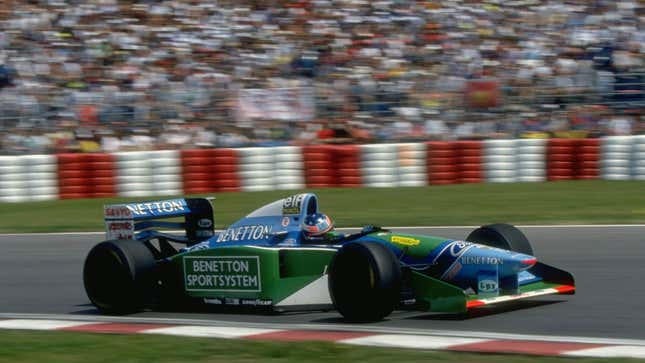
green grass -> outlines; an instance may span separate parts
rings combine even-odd
[[[259,362],[370,362],[378,363],[405,362],[471,362],[491,363],[506,361],[522,363],[541,362],[565,363],[620,362],[637,362],[632,359],[584,359],[506,355],[457,353],[386,348],[364,347],[318,342],[291,343],[193,338],[183,338],[163,336],[96,334],[61,332],[2,331],[0,335],[0,362],[40,363],[45,362],[85,363],[114,362],[125,363],[148,362],[163,363],[170,362],[177,363],[224,362],[228,363]]]
[[[573,181],[569,182],[499,184],[469,184],[407,188],[348,188],[312,189],[320,198],[321,210],[333,217],[339,227],[370,224],[387,226],[418,225],[474,225],[492,222],[506,222],[518,224],[567,223],[645,223],[645,181]],[[103,229],[102,214],[104,204],[146,200],[145,198],[113,198],[22,203],[18,204],[0,204],[0,233],[17,232],[97,231]],[[296,191],[272,191],[266,192],[228,193],[217,194],[214,203],[216,227],[226,226],[262,205],[291,194]],[[153,201],[162,197],[147,198]]]

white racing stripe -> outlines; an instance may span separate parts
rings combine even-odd
[[[461,338],[438,336],[412,335],[391,334],[381,334],[377,335],[358,338],[347,339],[339,341],[341,343],[356,345],[369,346],[394,347],[421,349],[446,349],[452,346],[477,343],[481,343],[490,341],[486,339],[468,338]]]
[[[272,329],[249,328],[243,327],[226,327],[204,326],[177,326],[175,327],[155,328],[144,331],[145,334],[158,334],[178,336],[200,337],[221,338],[225,338],[230,339],[235,338],[239,338],[251,335],[261,334],[275,332],[280,330]]]
[[[601,347],[578,350],[563,353],[563,355],[581,357],[587,357],[612,358],[619,357],[634,358],[645,359],[645,347],[641,346],[621,345],[617,345],[615,346]]]
[[[557,294],[561,292],[554,288],[547,288],[545,289],[530,291],[521,294],[513,295],[506,295],[489,298],[485,298],[469,301],[472,303],[476,302],[482,304],[480,305],[485,305],[515,300],[531,297],[553,294]]]
[[[0,321],[0,329],[8,329],[31,330],[54,330],[79,326],[94,324],[93,322],[74,321],[66,320],[43,320],[21,319],[11,319],[9,320]]]

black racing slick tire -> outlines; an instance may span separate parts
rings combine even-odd
[[[508,224],[493,224],[483,226],[470,233],[466,239],[466,241],[521,253],[533,256],[533,250],[531,245],[527,238],[520,230],[513,226]]]
[[[369,322],[381,320],[392,312],[400,300],[402,274],[400,264],[394,253],[383,244],[364,242],[357,242],[344,245],[334,257],[330,265],[329,274],[329,290],[334,306],[347,321],[354,322]]]
[[[146,304],[152,295],[155,284],[156,261],[151,251],[141,241],[127,240],[112,240],[100,243],[91,249],[85,261],[83,275],[85,290],[90,300],[101,312],[113,314],[126,314],[140,311]]]

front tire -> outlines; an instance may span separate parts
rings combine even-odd
[[[335,256],[331,263],[329,273],[329,288],[331,297],[335,307],[346,320],[353,322],[367,322],[378,321],[389,315],[399,302],[402,278],[400,265],[394,253],[383,244],[375,243],[356,242],[348,244],[341,248]]]
[[[102,312],[116,314],[134,313],[142,309],[152,296],[155,283],[156,262],[153,254],[141,241],[127,240],[113,240],[100,243],[91,249],[85,261],[83,275],[85,290],[92,303]]]
[[[470,233],[466,239],[466,241],[488,246],[521,253],[532,256],[534,255],[532,247],[525,235],[518,229],[512,225],[508,224],[492,224],[483,226]]]

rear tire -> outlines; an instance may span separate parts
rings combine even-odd
[[[127,240],[112,240],[100,243],[91,249],[85,261],[83,275],[85,290],[90,300],[101,312],[117,314],[133,313],[141,310],[150,299],[153,294],[155,283],[156,262],[153,254],[141,241]]]
[[[493,224],[483,226],[470,233],[466,239],[467,241],[501,249],[517,252],[533,256],[533,250],[531,244],[523,233],[515,227],[509,224]]]
[[[381,320],[392,312],[400,300],[401,282],[402,278],[400,265],[394,253],[383,244],[375,243],[356,242],[348,244],[341,248],[335,256],[331,263],[329,273],[329,288],[331,297],[335,307],[346,320],[353,322],[369,322]]]

